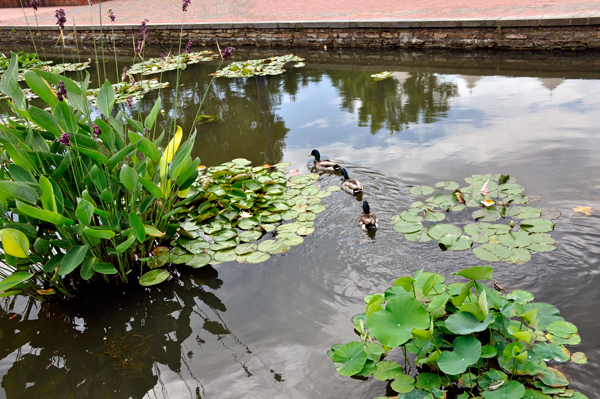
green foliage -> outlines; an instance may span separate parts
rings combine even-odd
[[[246,78],[256,76],[279,75],[283,73],[285,64],[291,62],[295,63],[294,67],[298,68],[304,66],[304,59],[289,53],[288,55],[282,56],[275,56],[265,59],[261,59],[238,62],[234,62],[211,75],[218,77],[227,77],[229,78],[242,77]]]
[[[195,178],[197,173],[196,165],[192,165],[193,173],[189,170],[182,172],[176,181],[191,181],[184,207],[172,210],[186,217],[179,230],[180,237],[172,242],[173,248],[170,254],[165,253],[155,262],[160,265],[167,262],[180,263],[195,267],[235,260],[240,263],[257,263],[265,261],[273,255],[288,251],[291,246],[302,244],[305,236],[314,232],[314,221],[318,213],[322,212],[327,208],[320,200],[332,194],[332,188],[321,190],[315,182],[319,174],[295,175],[286,180],[285,171],[289,163],[251,167],[248,160],[240,158],[221,165],[201,170],[199,178]],[[275,239],[260,238],[271,232],[277,232]]]
[[[465,179],[469,186],[460,188],[456,182],[440,182],[434,185],[438,188],[452,193],[439,193],[429,197],[424,202],[416,201],[407,209],[392,218],[393,228],[410,241],[425,242],[436,240],[443,251],[449,250],[458,251],[472,249],[473,254],[480,259],[489,262],[501,261],[513,264],[523,264],[531,259],[532,254],[553,251],[556,243],[549,233],[554,229],[554,223],[547,218],[560,216],[560,212],[550,209],[541,209],[523,205],[529,201],[522,186],[515,183],[515,179],[507,175],[475,175]],[[428,186],[417,186],[410,189],[412,195],[430,195],[435,192],[435,188]],[[472,213],[470,218],[465,218],[464,211],[468,208],[479,208]],[[488,179],[488,196],[484,196],[481,190]],[[444,221],[447,217],[453,219],[454,224],[436,222]],[[455,224],[462,223],[462,228]]]
[[[353,318],[355,331],[361,336],[361,342],[334,346],[329,353],[342,375],[368,377],[372,374],[376,379],[391,381],[391,388],[406,398],[482,397],[488,399],[544,398],[547,393],[586,398],[582,394],[569,390],[567,377],[556,368],[550,367],[553,363],[570,361],[584,365],[587,359],[583,353],[571,354],[564,345],[580,341],[576,327],[559,316],[558,310],[549,304],[533,302],[533,295],[521,290],[505,295],[491,289],[477,280],[492,280],[493,268],[482,266],[462,270],[454,274],[468,279],[466,283],[445,284],[443,276],[418,270],[412,277],[400,277],[385,294],[377,293],[365,297],[366,312]],[[396,357],[400,352],[396,348],[401,349],[404,356],[404,366],[386,359],[388,352],[393,351]],[[414,366],[419,367],[416,382],[410,374],[412,365],[406,352],[414,353]],[[558,338],[568,342],[556,342]]]
[[[98,107],[103,116],[92,121],[87,98],[89,75],[80,83],[53,72],[38,70],[24,71],[26,83],[47,105],[47,110],[31,106],[18,83],[19,59],[14,53],[0,82],[0,91],[11,99],[8,104],[15,120],[8,126],[0,126],[0,156],[3,167],[0,171],[0,237],[4,251],[0,257],[7,266],[2,275],[0,295],[25,294],[43,298],[50,294],[61,297],[70,296],[70,288],[82,280],[113,279],[127,281],[132,276],[141,276],[146,265],[140,260],[149,258],[152,251],[164,241],[171,242],[177,231],[184,194],[196,177],[200,159],[192,159],[190,153],[194,143],[194,134],[182,143],[181,127],[174,135],[165,149],[160,147],[164,135],[154,139],[153,128],[160,105],[160,99],[144,122],[127,120],[113,108],[124,94],[107,81],[98,92]],[[141,281],[146,285],[156,284],[169,276],[167,270],[159,270],[152,275],[143,277]],[[66,99],[59,99],[56,87],[62,81],[67,92]],[[102,129],[98,138],[94,136],[92,122]]]
[[[177,55],[168,55],[157,58],[151,58],[143,62],[134,64],[129,70],[129,73],[133,75],[136,74],[148,75],[155,74],[177,69],[185,69],[189,65],[201,62],[211,61],[219,58],[219,55],[209,51],[201,51],[203,52],[184,53]]]

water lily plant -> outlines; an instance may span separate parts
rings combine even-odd
[[[333,347],[328,354],[336,365],[338,373],[345,376],[373,377],[381,381],[390,381],[391,389],[398,393],[397,399],[422,398],[453,398],[464,399],[478,397],[493,399],[550,398],[548,394],[579,399],[588,399],[584,395],[569,388],[569,381],[560,368],[561,363],[569,361],[584,365],[588,358],[581,352],[571,353],[565,346],[579,344],[581,340],[576,326],[560,317],[558,309],[548,303],[534,302],[533,294],[519,289],[505,295],[480,282],[492,280],[493,270],[490,266],[473,267],[454,273],[468,281],[447,284],[444,276],[419,270],[410,277],[400,277],[384,292],[365,296],[366,312],[353,317],[355,331],[359,334],[360,340]]]

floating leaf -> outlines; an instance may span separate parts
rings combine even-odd
[[[524,385],[518,382],[513,380],[505,383],[498,389],[494,391],[484,391],[480,394],[486,399],[521,399],[525,393],[526,390]]]
[[[522,221],[521,221],[520,225],[522,229],[523,229],[529,232],[538,233],[542,233],[554,230],[554,224],[552,221],[544,219],[527,219]]]
[[[141,276],[139,281],[140,285],[145,286],[152,286],[160,283],[166,280],[171,274],[166,270],[159,269],[155,269],[148,272]]]
[[[257,251],[251,254],[246,258],[246,262],[249,263],[260,263],[265,261],[269,259],[270,255],[266,253]]]
[[[336,363],[340,363],[342,366],[336,370],[342,375],[351,376],[362,370],[367,360],[367,355],[362,344],[358,342],[351,342],[338,348],[333,355],[332,360]]]
[[[416,387],[427,391],[431,391],[435,388],[439,388],[442,384],[440,377],[436,374],[426,372],[417,375],[416,380]]]
[[[447,190],[453,191],[459,188],[459,184],[455,182],[451,181],[447,181],[449,182],[439,182],[435,184],[435,187],[441,187]]]
[[[499,210],[495,207],[490,207],[482,209],[473,212],[472,217],[476,220],[484,222],[493,222],[501,219],[502,215]]]
[[[549,386],[556,388],[560,387],[567,386],[569,383],[567,379],[564,374],[560,372],[556,369],[552,367],[548,367],[545,371],[541,373],[541,377],[540,378],[543,383]]]
[[[588,363],[588,358],[584,353],[580,352],[576,352],[571,355],[571,361],[577,364],[579,364],[583,365]]]
[[[536,343],[533,348],[533,352],[537,354],[542,359],[545,361],[553,361],[564,362],[570,360],[570,353],[564,346],[553,343]]]
[[[406,222],[402,220],[397,222],[393,225],[394,230],[395,230],[402,233],[413,233],[419,231],[423,229],[423,225],[420,223],[416,223]]]
[[[415,384],[414,379],[411,375],[402,374],[395,379],[390,385],[393,390],[399,393],[409,393],[415,389]]]
[[[403,374],[403,370],[401,366],[397,363],[392,361],[381,361],[376,364],[376,370],[373,375],[377,379],[381,381],[392,380],[398,377]]]
[[[372,313],[368,318],[368,325],[373,335],[385,346],[394,347],[401,345],[409,340],[412,336],[412,331],[414,328],[421,329],[429,328],[429,317],[427,312],[418,300],[408,297],[397,297],[389,300],[385,308],[379,311]]]
[[[429,195],[433,193],[434,192],[434,188],[429,186],[415,186],[410,189],[409,192],[414,195]]]
[[[244,232],[239,235],[240,240],[245,242],[249,242],[258,240],[262,235],[263,234],[259,231],[253,230],[252,231],[248,231]]]

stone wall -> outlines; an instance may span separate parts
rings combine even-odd
[[[314,27],[298,26],[291,28],[260,27],[260,25],[279,25],[277,24],[257,24],[253,27],[227,27],[225,23],[217,27],[184,25],[182,36],[183,45],[189,40],[194,41],[194,46],[213,46],[218,39],[220,46],[315,47],[390,48],[414,48],[473,49],[492,48],[496,49],[561,50],[600,49],[600,24],[594,24],[563,26],[506,26],[450,27],[428,26],[393,28],[375,25],[371,23],[372,27]],[[181,26],[173,25],[154,25],[146,41],[146,47],[168,49],[178,47]],[[105,48],[112,47],[113,40],[117,47],[133,48],[133,42],[138,40],[139,26],[114,26],[114,34],[105,26],[103,31]],[[93,31],[87,27],[79,27],[75,33],[72,28],[65,29],[65,45],[74,47],[76,39],[81,47],[93,46],[93,38],[100,42],[100,31],[98,26]],[[0,36],[0,46],[12,48],[17,43],[32,43],[27,28],[19,27],[3,27]],[[37,41],[42,40],[46,44],[54,45],[59,37],[59,30],[54,27],[41,27],[39,33],[32,29]]]
[[[90,1],[86,0],[40,0],[40,5],[37,7],[52,7],[71,6],[75,6],[88,5]],[[30,0],[0,0],[0,8],[3,8],[28,7],[30,6]],[[95,3],[98,3],[98,0],[91,0]],[[105,2],[110,0],[102,0]]]

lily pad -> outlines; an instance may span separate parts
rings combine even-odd
[[[354,375],[362,370],[367,360],[367,355],[361,342],[351,342],[338,348],[333,355],[332,359],[334,363],[338,363],[342,366],[336,370],[343,376],[350,376]]]
[[[140,285],[145,286],[152,286],[160,283],[165,281],[171,274],[166,270],[159,269],[155,269],[148,272],[141,276],[139,281]]]
[[[288,233],[288,234],[278,236],[278,238],[281,242],[283,244],[292,246],[299,245],[304,242],[303,238],[297,235],[292,233]]]
[[[520,225],[523,230],[534,233],[542,233],[547,232],[553,230],[555,225],[552,221],[544,219],[527,219],[522,221],[521,221]]]
[[[235,249],[227,249],[225,250],[219,251],[214,254],[213,259],[219,262],[227,262],[236,260],[237,254],[235,253]]]
[[[312,227],[300,226],[297,231],[296,233],[301,236],[306,236],[314,232],[316,228]]]
[[[396,222],[393,226],[394,230],[395,230],[402,233],[413,233],[422,230],[423,226],[421,223],[416,223],[406,222],[402,220],[398,222]]]
[[[198,254],[193,256],[191,259],[184,263],[186,264],[186,265],[194,268],[198,268],[207,265],[212,261],[212,256],[207,253],[201,253],[203,254]]]
[[[259,231],[253,230],[252,231],[248,231],[244,232],[239,235],[240,240],[246,242],[250,242],[258,240],[262,235],[263,234]]]
[[[438,364],[440,370],[449,375],[457,375],[463,373],[469,365],[474,364],[480,359],[481,353],[481,343],[475,338],[471,336],[460,336],[455,339],[453,343],[453,351],[444,351],[439,355]]]
[[[434,188],[429,186],[415,186],[410,189],[409,192],[414,195],[429,195],[433,193],[434,192]]]
[[[258,251],[247,256],[246,260],[244,260],[248,263],[260,263],[265,261],[269,259],[270,255],[266,253]]]
[[[446,224],[439,224],[435,225],[427,227],[427,234],[434,239],[439,240],[443,236],[447,234],[452,235],[460,236],[462,234],[462,230],[454,225]]]
[[[501,219],[502,215],[496,207],[492,206],[487,208],[477,210],[477,211],[473,212],[472,217],[476,220],[484,222],[493,222]]]
[[[447,181],[449,182],[439,182],[435,184],[435,187],[442,188],[446,189],[447,190],[453,191],[459,188],[459,184],[455,182],[451,181]]]
[[[480,394],[486,399],[521,399],[525,393],[526,389],[524,385],[518,382],[513,380],[505,383],[498,389],[494,391],[484,391]]]

